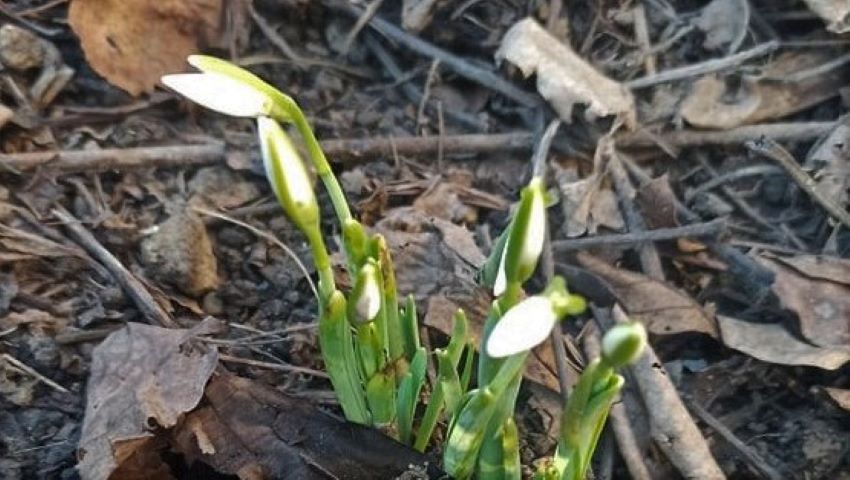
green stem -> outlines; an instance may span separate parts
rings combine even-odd
[[[333,173],[330,166],[320,145],[302,110],[296,104],[290,113],[294,124],[301,134],[310,157],[313,162],[317,174],[322,181],[328,193],[338,219],[341,225],[344,225],[346,221],[352,218],[346,197],[336,177]]]
[[[335,282],[330,260],[323,238],[317,226],[305,232],[313,257],[314,262],[319,278],[319,294],[323,300],[327,299],[335,289]]]

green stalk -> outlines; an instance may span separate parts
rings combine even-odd
[[[518,430],[515,422],[513,418],[509,418],[504,422],[502,437],[503,463],[503,474],[502,478],[505,480],[521,480],[521,464],[519,450],[519,445]]]
[[[393,262],[385,238],[377,233],[373,238],[378,255],[383,285],[383,291],[387,348],[391,364],[403,357],[410,363],[417,352],[406,352],[399,315],[398,296]]]
[[[292,121],[301,134],[310,157],[313,162],[317,174],[322,181],[328,193],[340,225],[345,225],[346,221],[352,218],[346,197],[336,177],[333,173],[329,163],[305,115],[298,105],[293,102],[289,111]]]
[[[371,423],[352,340],[351,330],[346,315],[346,303],[344,295],[338,291],[334,291],[324,300],[320,300],[319,340],[321,352],[327,371],[344,413],[348,420],[365,425]]]

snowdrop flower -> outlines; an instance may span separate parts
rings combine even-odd
[[[507,357],[525,351],[530,350],[542,342],[548,337],[558,318],[551,301],[548,297],[540,295],[529,297],[508,310],[495,326],[487,339],[486,348],[487,353],[490,357],[497,358]]]
[[[257,117],[272,114],[274,100],[267,94],[245,82],[225,74],[214,72],[203,73],[186,73],[165,75],[161,79],[162,83],[178,93],[207,108],[223,114],[238,117]]]
[[[319,217],[319,207],[308,175],[299,153],[292,143],[289,137],[276,121],[266,117],[258,117],[257,122],[262,157],[266,175],[277,198],[290,218],[305,234],[309,234],[318,229]]]
[[[637,358],[644,348],[647,342],[647,335],[645,327],[640,322],[629,322],[631,323],[619,324],[610,329],[604,336],[602,342],[602,358],[614,368],[630,363]]]
[[[546,208],[542,180],[536,176],[523,191],[521,202],[509,237],[502,252],[502,256],[494,285],[494,295],[498,297],[504,293],[509,281],[522,283],[529,278],[535,269],[544,244],[546,224]]]
[[[351,295],[349,306],[355,307],[349,313],[350,318],[359,324],[370,322],[374,320],[380,311],[383,301],[378,281],[377,268],[373,261],[365,265],[358,273],[355,285]]]

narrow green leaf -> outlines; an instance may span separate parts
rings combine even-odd
[[[370,424],[370,418],[366,402],[349,324],[346,317],[346,308],[345,299],[342,293],[335,290],[328,299],[327,304],[323,306],[319,322],[319,337],[321,353],[329,376],[346,418],[353,422],[364,424]]]
[[[372,416],[372,423],[376,426],[380,426],[389,424],[393,421],[396,409],[395,396],[395,378],[394,374],[383,372],[378,372],[369,379],[366,386],[366,397]]]
[[[502,435],[503,459],[503,480],[521,480],[521,466],[519,450],[519,436],[517,427],[513,418],[508,418],[504,423]]]
[[[412,357],[420,346],[419,329],[415,300],[413,295],[409,295],[406,300],[404,309],[400,319],[401,334],[404,347],[405,355]]]
[[[400,441],[407,444],[411,442],[412,429],[415,412],[421,389],[424,383],[427,364],[427,352],[424,348],[420,348],[414,356],[409,368],[407,372],[402,379],[399,386],[397,401],[397,421]]]

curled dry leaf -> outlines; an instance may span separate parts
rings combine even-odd
[[[798,316],[801,334],[809,341],[816,345],[824,347],[850,345],[850,293],[849,276],[843,279],[844,283],[838,283],[817,277],[809,277],[777,260],[761,257],[757,261],[774,272],[775,278],[772,289],[779,299],[783,307],[793,312]],[[796,260],[803,268],[807,268],[805,261]],[[827,259],[821,258],[822,263],[828,263]],[[809,259],[810,263],[817,260]]]
[[[850,31],[850,2],[838,0],[804,0],[810,9],[823,19],[827,24],[827,30],[836,33],[845,33]]]
[[[729,347],[766,362],[785,365],[804,366],[811,366],[829,370],[834,370],[839,368],[850,360],[850,347],[845,346],[818,347],[805,342],[794,336],[781,325],[773,323],[769,324],[755,323],[718,315],[718,322],[724,344]]]
[[[641,274],[617,268],[589,254],[582,252],[576,255],[580,265],[601,278],[611,286],[619,302],[625,307],[630,317],[643,323],[651,333],[658,335],[669,335],[688,332],[704,333],[717,338],[716,326],[712,316],[686,294],[668,285]]]
[[[216,349],[194,344],[194,336],[210,333],[218,328],[218,322],[206,320],[193,329],[168,329],[131,322],[124,328],[111,334],[93,352],[90,378],[88,383],[86,406],[78,452],[80,477],[84,480],[104,480],[110,478],[142,478],[147,471],[139,468],[162,468],[157,456],[150,456],[151,449],[158,441],[152,432],[155,428],[170,428],[176,424],[180,416],[196,407],[202,397],[205,385],[216,367],[218,356]],[[137,463],[142,457],[150,462]],[[151,472],[149,478],[159,478]]]
[[[689,94],[681,104],[680,115],[690,124],[698,127],[726,129],[742,125],[779,119],[813,106],[838,94],[838,90],[845,85],[846,68],[836,68],[820,75],[806,75],[807,71],[834,59],[830,52],[792,51],[779,55],[756,76],[746,75],[740,76],[706,75],[695,82]]]
[[[636,122],[635,102],[631,92],[620,83],[609,78],[599,72],[570,48],[548,32],[532,18],[527,18],[518,22],[507,31],[496,54],[497,59],[504,59],[519,68],[526,77],[537,74],[537,90],[553,107],[563,121],[570,122],[574,104],[579,103],[587,104],[589,112],[599,117],[614,115],[622,115],[628,126],[634,126]]]
[[[222,14],[222,0],[74,0],[70,5],[68,19],[72,28],[79,38],[88,63],[108,81],[135,96],[153,90],[162,75],[185,70],[185,57],[198,51],[199,44],[213,39],[217,35]]]

